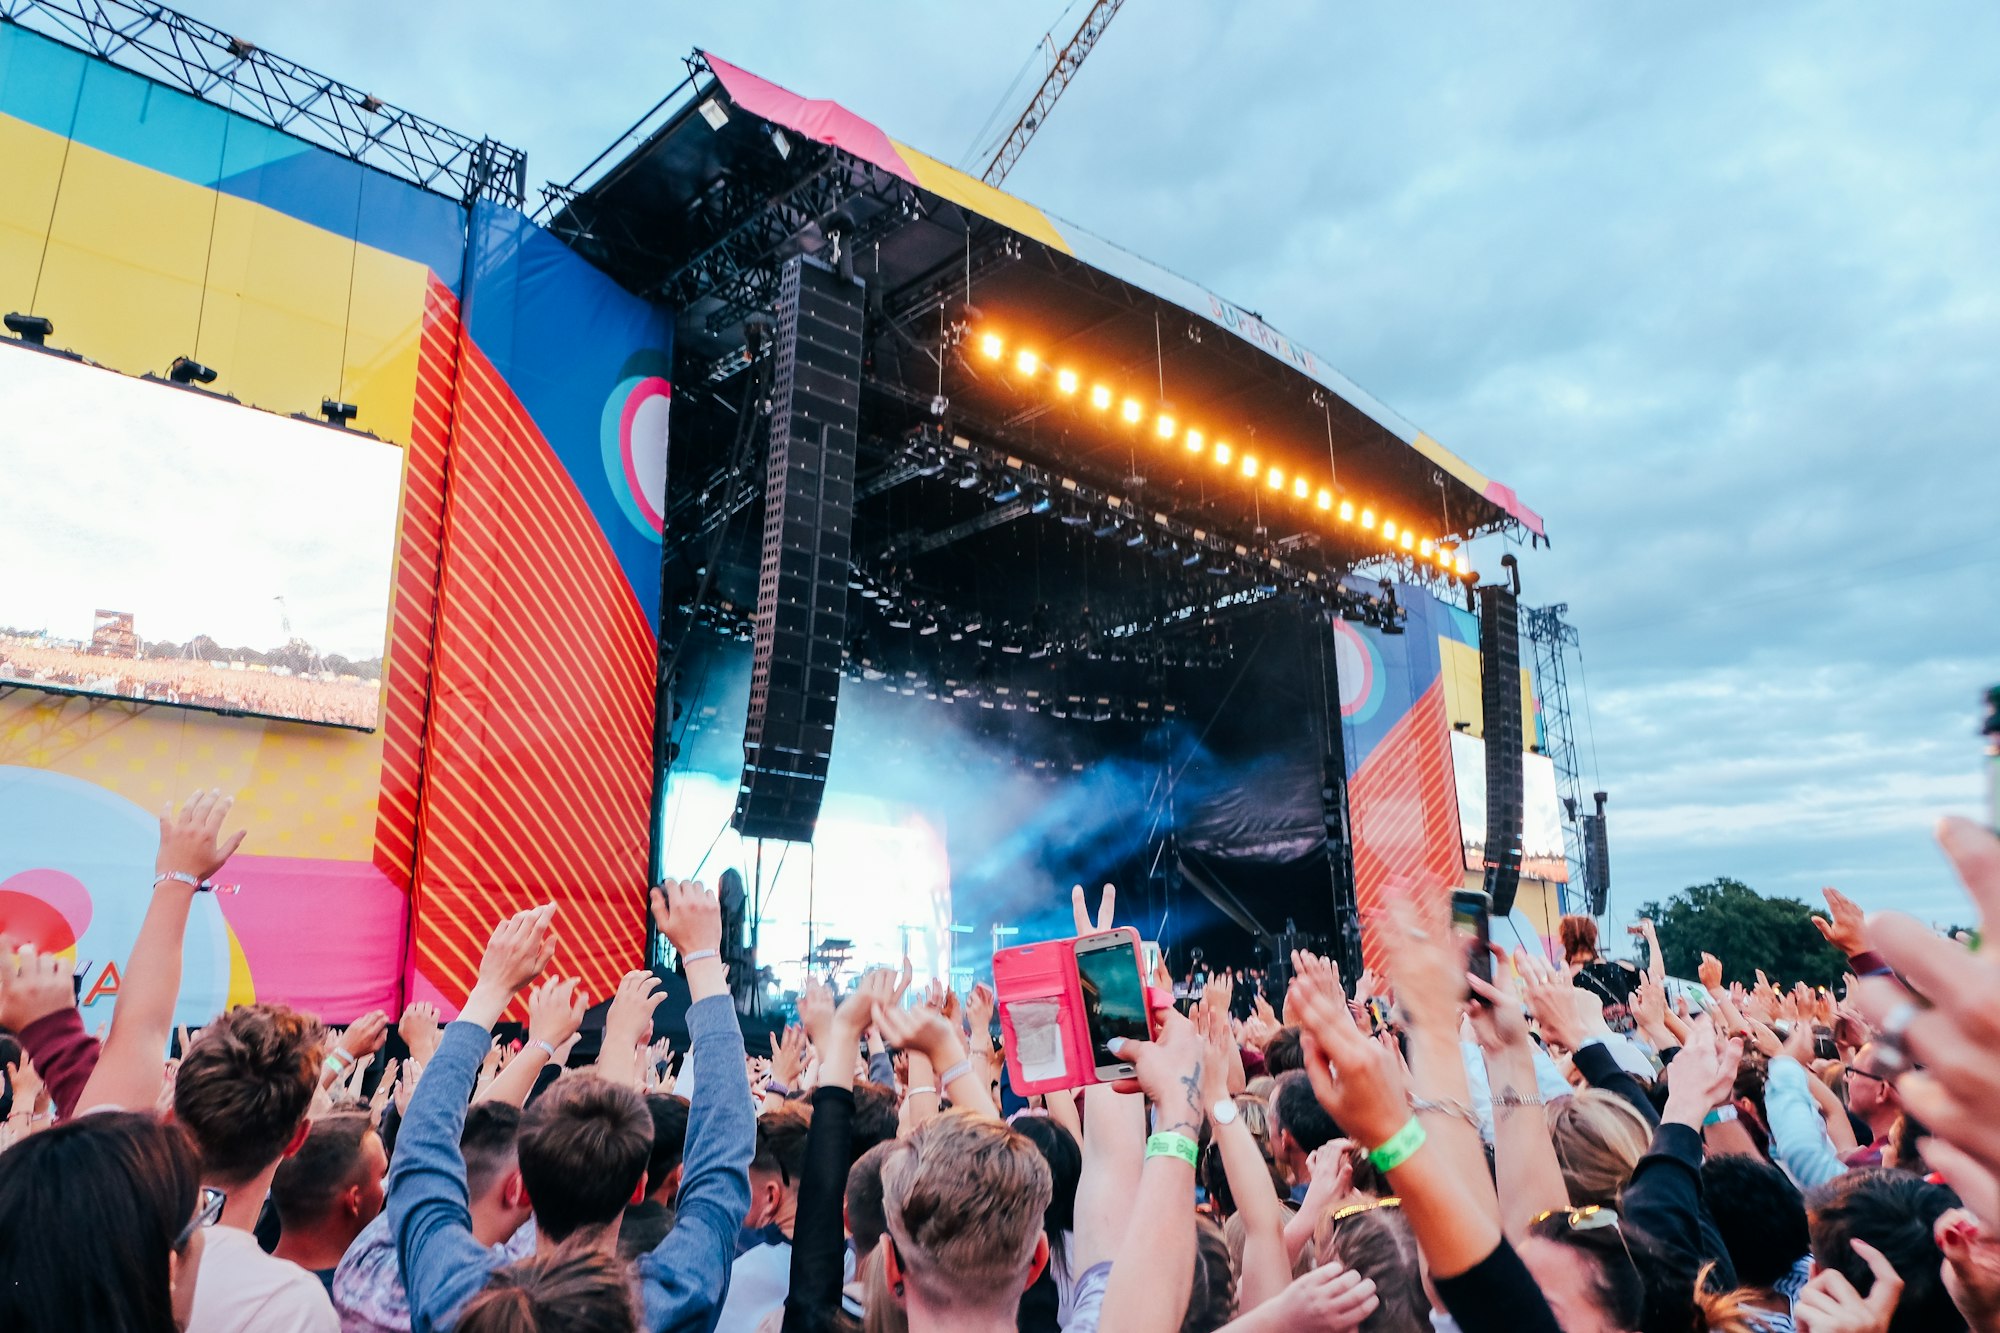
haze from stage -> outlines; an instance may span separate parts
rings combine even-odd
[[[99,607],[131,613],[141,641],[185,643],[205,634],[226,648],[277,649],[295,635],[318,652],[366,662],[384,653],[402,458],[396,446],[28,350],[0,347],[0,477],[7,477],[0,512],[0,626],[88,644]]]

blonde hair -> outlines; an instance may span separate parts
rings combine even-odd
[[[887,1157],[882,1167],[885,1218],[905,1279],[930,1306],[983,1308],[1003,1302],[1011,1310],[1018,1300],[1053,1191],[1051,1172],[1041,1152],[1026,1136],[1001,1123],[955,1109],[928,1122]]]
[[[886,1247],[876,1244],[865,1261],[862,1274],[864,1311],[861,1326],[863,1333],[908,1333],[907,1314],[891,1293],[886,1273]]]
[[[1646,1120],[1619,1096],[1591,1087],[1549,1106],[1547,1114],[1551,1139],[1573,1207],[1614,1203],[1651,1143],[1652,1131]]]

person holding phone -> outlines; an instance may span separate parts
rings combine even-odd
[[[1631,1011],[1631,999],[1643,978],[1638,969],[1628,962],[1612,962],[1601,955],[1596,921],[1585,915],[1567,915],[1561,918],[1559,933],[1566,964],[1573,970],[1572,981],[1575,987],[1589,991],[1603,1001],[1605,1021],[1614,1032],[1629,1033],[1636,1029],[1636,1021]]]

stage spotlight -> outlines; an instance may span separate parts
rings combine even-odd
[[[1047,493],[1036,488],[1029,494],[1030,513],[1041,514],[1049,512],[1052,507],[1052,502]]]
[[[185,385],[193,383],[206,384],[212,383],[217,377],[217,372],[188,357],[182,356],[176,358],[170,366],[169,377],[174,383]]]
[[[1376,518],[1372,509],[1362,508],[1360,516],[1360,526],[1365,530],[1373,530],[1376,523]]]
[[[1093,528],[1093,536],[1100,538],[1106,538],[1115,534],[1122,525],[1119,520],[1114,517],[1101,517]]]
[[[1074,370],[1062,369],[1057,373],[1057,383],[1059,391],[1065,395],[1074,395],[1079,389],[1079,378]]]
[[[1186,433],[1186,446],[1191,453],[1199,454],[1204,446],[1204,437],[1199,430],[1191,428]]]
[[[1282,490],[1284,481],[1282,470],[1274,466],[1268,470],[1267,480],[1269,488],[1273,490]]]
[[[1219,465],[1225,465],[1230,462],[1232,454],[1231,446],[1226,442],[1217,442],[1214,451],[1214,461]]]
[[[1351,501],[1342,501],[1339,506],[1338,517],[1345,522],[1352,522],[1355,518],[1355,510]]]
[[[1156,432],[1160,439],[1165,440],[1171,439],[1177,431],[1177,426],[1173,417],[1163,413],[1157,418],[1156,427]]]
[[[331,423],[343,428],[358,415],[358,408],[353,404],[328,398],[322,400],[321,412]]]
[[[1468,560],[1461,554],[1455,559],[1454,572],[1461,577],[1468,576],[1471,572]]]
[[[1143,411],[1142,405],[1136,399],[1128,398],[1123,401],[1121,410],[1123,417],[1128,423],[1136,424],[1142,419]]]
[[[1093,386],[1090,397],[1091,404],[1093,408],[1100,411],[1107,410],[1111,405],[1113,396],[1110,390],[1103,385]]]
[[[780,127],[773,125],[769,127],[769,135],[772,143],[781,159],[788,159],[791,152],[791,143]]]
[[[1383,540],[1392,542],[1395,540],[1397,529],[1394,521],[1385,519],[1382,523],[1381,529]]]
[[[1201,563],[1205,557],[1203,552],[1199,547],[1186,552],[1181,561],[1182,567],[1192,567]]]
[[[1303,500],[1308,497],[1310,490],[1307,480],[1303,477],[1295,478],[1293,490],[1295,498]]]
[[[1425,539],[1420,543],[1419,550],[1419,554],[1421,558],[1428,559],[1432,557],[1434,550],[1434,542],[1430,539]]]
[[[1413,550],[1415,542],[1414,535],[1409,529],[1403,529],[1399,541],[1401,548],[1406,551]]]
[[[1001,338],[997,335],[989,333],[981,337],[980,344],[982,353],[988,360],[999,360],[1003,350],[1003,343]]]
[[[1004,481],[999,489],[994,492],[991,498],[997,503],[1004,504],[1009,503],[1019,498],[1022,493],[1020,484],[1011,477]]]
[[[46,338],[54,332],[53,322],[44,317],[13,312],[4,316],[4,326],[24,342],[38,346],[45,345]]]
[[[1259,470],[1259,462],[1253,455],[1245,455],[1241,465],[1242,475],[1248,478],[1254,478]]]
[[[1333,505],[1333,495],[1328,489],[1322,489],[1317,493],[1316,502],[1318,508],[1322,510],[1331,510]]]
[[[967,462],[961,475],[956,484],[961,489],[971,489],[979,485],[981,481],[981,474],[977,464]]]
[[[1018,371],[1024,375],[1033,376],[1037,371],[1039,363],[1037,355],[1030,351],[1024,350],[1017,354],[1015,364]]]
[[[727,124],[730,118],[727,109],[719,99],[711,97],[700,104],[698,110],[711,129],[719,131]]]
[[[1147,539],[1143,530],[1135,529],[1126,539],[1124,544],[1129,548],[1138,548],[1146,545]]]
[[[1359,602],[1351,599],[1342,601],[1340,608],[1340,615],[1343,620],[1351,622],[1362,622],[1365,618],[1365,611],[1363,605]]]

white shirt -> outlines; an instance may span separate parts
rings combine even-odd
[[[792,1247],[789,1243],[767,1244],[756,1245],[737,1258],[732,1265],[728,1293],[715,1325],[715,1333],[754,1333],[768,1314],[782,1308],[788,1295]],[[188,1333],[207,1333],[191,1329]]]
[[[251,1232],[219,1224],[208,1229],[198,1270],[192,1312],[187,1333],[339,1333],[339,1319],[321,1281],[312,1273],[291,1262],[265,1254]]]

